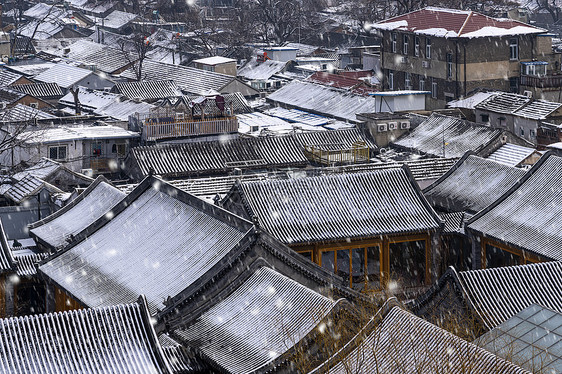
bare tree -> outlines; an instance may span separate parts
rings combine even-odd
[[[143,78],[143,63],[146,57],[147,52],[150,50],[150,42],[148,38],[148,35],[137,31],[125,39],[121,39],[119,44],[123,57],[128,63],[129,67],[133,72],[137,81],[141,81]]]

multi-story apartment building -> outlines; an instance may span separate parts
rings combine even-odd
[[[383,86],[385,90],[425,90],[431,92],[428,108],[442,108],[448,101],[465,96],[476,88],[489,88],[516,93],[524,90],[520,86],[521,76],[529,74],[528,63],[540,63],[549,67],[539,71],[545,74],[560,71],[560,54],[553,53],[551,36],[545,34],[546,30],[513,20],[493,18],[474,12],[429,7],[382,21],[372,26],[381,33],[383,41],[381,51],[381,63],[384,79]]]

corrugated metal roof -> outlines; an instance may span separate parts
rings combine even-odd
[[[0,319],[0,327],[3,332],[0,336],[0,365],[5,373],[53,374],[88,373],[113,373],[117,372],[130,373],[171,373],[170,368],[155,338],[154,331],[146,314],[146,308],[138,304],[112,306],[104,308],[76,310],[59,313],[44,314]]]
[[[164,80],[148,81],[144,80],[139,82],[124,82],[115,84],[114,89],[117,93],[122,95],[130,99],[152,100],[170,97],[175,97],[184,95],[173,80]]]
[[[29,84],[15,85],[11,87],[16,90],[38,98],[45,99],[58,99],[64,96],[61,87],[54,83],[32,83],[34,84]]]
[[[326,125],[335,120],[329,118],[306,112],[301,110],[295,109],[287,109],[280,107],[276,107],[267,110],[263,113],[286,120],[290,122],[303,123],[312,126],[321,126]]]
[[[488,144],[502,134],[501,130],[475,124],[471,122],[452,117],[440,115],[433,113],[430,117],[409,133],[392,143],[393,145],[422,153],[439,157],[462,157],[466,151],[470,150],[475,151]]]
[[[155,178],[147,178],[119,204],[83,233],[78,235],[75,243],[40,267],[40,271],[78,300],[90,307],[113,305],[134,300],[141,294],[146,295],[151,313],[155,313],[157,308],[162,309],[168,297],[177,295],[210,269],[235,247],[252,228],[249,222],[174,188]]]
[[[423,191],[425,196],[434,208],[448,212],[465,212],[476,213],[494,202],[512,187],[526,174],[524,170],[500,164],[494,161],[484,159],[474,155],[467,154],[448,172]]]
[[[491,154],[486,158],[508,166],[516,167],[524,161],[530,156],[537,151],[536,149],[509,143],[506,143]]]
[[[519,116],[526,118],[538,120],[542,120],[546,119],[551,113],[559,109],[562,105],[562,103],[553,102],[541,100],[535,100],[520,108],[514,111],[513,114]]]
[[[475,373],[496,373],[531,374],[513,364],[426,321],[394,305],[383,317],[382,321],[375,327],[381,317],[371,320],[365,329],[331,359],[311,373],[324,373],[337,374],[377,372],[391,374],[408,373],[431,374],[445,372],[450,374]]]
[[[34,77],[34,79],[41,82],[50,83],[55,83],[61,87],[66,88],[71,87],[78,82],[93,73],[92,71],[88,70],[65,64],[55,64],[48,69],[40,73]]]
[[[562,204],[562,158],[548,154],[541,158],[519,183],[494,203],[471,219],[466,227],[477,235],[482,234],[513,246],[524,249],[554,260],[562,260],[562,215],[560,211]]]
[[[536,264],[503,267],[490,269],[459,272],[458,277],[464,289],[464,296],[470,301],[487,328],[493,328],[504,322],[516,314],[533,304],[537,304],[551,309],[562,314],[562,262],[549,262]]]
[[[190,67],[164,63],[157,61],[147,59],[143,61],[142,80],[173,80],[184,91],[197,95],[206,95],[211,91],[215,91],[219,92],[226,86],[235,80],[237,77],[202,70]],[[135,73],[129,69],[122,73],[122,76],[133,80],[137,80]]]
[[[320,72],[316,72],[306,79],[307,81],[341,89],[349,90],[355,93],[364,95],[371,92],[377,92],[378,90],[367,86],[360,80],[349,77],[343,75],[324,72],[318,71]]]
[[[376,111],[376,103],[375,98],[358,95],[317,84],[307,82],[293,81],[268,96],[267,99],[276,102],[332,116],[336,118],[357,122],[356,113],[370,113]]]
[[[188,345],[199,349],[214,365],[229,373],[247,373],[259,370],[296,346],[307,334],[313,330],[334,307],[336,302],[325,297],[270,268],[262,267],[255,272],[237,289],[207,310],[186,328],[174,331],[174,335],[178,337]]]
[[[308,162],[300,147],[293,137],[287,136],[283,137],[251,138],[241,138],[216,141],[136,147],[131,149],[130,156],[137,164],[140,172],[146,176],[151,168],[157,175],[178,177],[231,171],[235,168],[250,169],[258,169],[293,166],[306,166]]]
[[[427,203],[415,183],[404,169],[387,169],[366,173],[340,174],[284,180],[273,180],[254,182],[243,182],[236,188],[242,195],[244,203],[250,217],[256,216],[262,228],[281,241],[290,244],[365,238],[391,234],[422,232],[439,229],[441,220]]]
[[[125,194],[105,181],[103,178],[98,178],[81,194],[71,202],[53,214],[31,225],[30,230],[31,234],[43,243],[45,243],[53,249],[60,249],[67,245],[69,237],[74,236],[93,223],[109,211],[115,205],[125,197]]]

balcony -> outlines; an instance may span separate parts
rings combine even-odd
[[[562,86],[562,75],[553,75],[539,76],[525,75],[521,75],[520,84],[522,86],[539,88],[546,89],[560,89]]]
[[[158,117],[151,117],[147,118],[143,121],[142,132],[143,140],[148,141],[181,137],[230,133],[234,133],[238,131],[238,122],[236,116],[226,116],[224,117],[206,118],[202,119],[190,118]]]

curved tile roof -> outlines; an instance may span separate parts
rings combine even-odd
[[[151,325],[144,305],[132,304],[128,305],[109,306],[105,308],[76,310],[61,313],[45,314],[5,319],[0,319],[0,370],[4,373],[54,374],[87,373],[141,373],[151,374],[172,372],[161,350]]]
[[[467,153],[456,165],[435,182],[423,191],[425,196],[434,208],[449,212],[469,211],[475,213],[483,209],[495,201],[511,188],[525,174],[524,170],[508,166]]]
[[[380,324],[363,338],[364,331],[326,363],[311,373],[317,373],[344,374],[352,372],[377,372],[390,374],[399,373],[411,373],[430,374],[444,372],[454,374],[469,373],[512,373],[523,374],[528,372],[503,359],[436,326],[394,305],[384,316]],[[372,327],[377,320],[373,319],[365,329]]]
[[[562,260],[562,216],[561,212],[562,204],[562,158],[547,154],[541,158],[525,176],[505,194],[494,203],[468,221],[467,228],[476,234],[492,238],[514,247],[523,249],[553,260]]]
[[[239,187],[250,216],[257,216],[260,226],[284,243],[306,243],[310,242],[344,240],[351,238],[362,238],[390,234],[410,233],[437,230],[440,226],[440,219],[426,201],[410,173],[403,168],[394,168],[365,173],[352,173],[284,180],[275,180],[241,183]]]
[[[53,249],[60,249],[67,245],[67,241],[71,236],[77,234],[101,217],[126,196],[124,193],[111,185],[102,177],[98,177],[85,191],[74,200],[53,214],[40,221],[36,222],[30,226],[30,232],[37,240]]]
[[[179,293],[210,269],[242,241],[246,234],[251,233],[251,223],[183,192],[155,178],[147,178],[120,203],[77,236],[75,241],[40,267],[40,271],[82,303],[91,307],[104,306],[134,301],[141,294],[145,294],[152,313],[158,308],[163,310],[166,299]]]
[[[271,363],[295,346],[334,308],[337,302],[331,300],[267,267],[262,267],[255,272],[239,287],[232,293],[208,309],[189,326],[183,329],[176,330],[174,334],[187,344],[198,349],[210,361],[222,371],[232,373],[244,373],[253,372]]]

